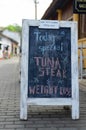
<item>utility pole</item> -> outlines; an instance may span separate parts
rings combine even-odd
[[[35,8],[35,20],[37,20],[37,4],[40,3],[36,0],[34,0]]]

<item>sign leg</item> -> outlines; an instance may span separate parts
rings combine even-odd
[[[20,119],[23,120],[27,120],[27,106],[28,108],[27,103],[27,94],[25,85],[23,81],[21,80],[22,81],[21,84],[21,93],[20,106]]]
[[[73,100],[72,105],[72,119],[79,119],[79,102],[75,100]]]
[[[27,120],[27,102],[25,100],[21,100],[20,107],[20,119],[23,120]]]

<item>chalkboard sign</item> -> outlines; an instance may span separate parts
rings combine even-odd
[[[28,112],[27,106],[30,105],[39,105],[43,106],[47,105],[54,106],[58,105],[59,106],[72,106],[72,119],[79,119],[79,97],[78,76],[78,49],[77,42],[78,44],[77,29],[77,22],[69,21],[46,20],[29,20],[25,19],[22,23],[22,46],[21,67],[21,88],[20,109],[20,119],[27,120],[27,110]]]
[[[86,0],[73,0],[73,12],[76,13],[82,14],[86,14]]]
[[[50,29],[43,29],[36,27],[30,26],[29,29],[29,54],[28,75],[28,97],[40,97],[42,98],[47,97],[51,98],[52,97],[71,97],[71,57],[71,29],[69,28]]]

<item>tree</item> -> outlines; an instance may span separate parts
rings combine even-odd
[[[21,26],[20,26],[16,24],[14,25],[9,25],[6,27],[4,28],[7,29],[10,31],[15,32],[19,32],[20,33],[22,29]]]

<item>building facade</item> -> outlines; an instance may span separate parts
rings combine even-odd
[[[46,11],[42,17],[42,19],[53,20],[60,20],[73,21],[77,21],[78,23],[78,43],[79,48],[78,50],[79,56],[80,58],[80,54],[82,48],[82,55],[85,57],[86,57],[86,17],[86,13],[78,14],[80,13],[76,14],[78,13],[73,13],[74,5],[74,0],[53,0],[51,4]],[[84,57],[83,64],[83,68],[85,68],[86,70],[86,58],[85,59]]]
[[[10,58],[11,55],[17,55],[18,53],[18,48],[19,50],[18,45],[18,43],[12,39],[6,36],[1,33],[0,36],[0,59],[6,58],[4,59],[9,58]]]

